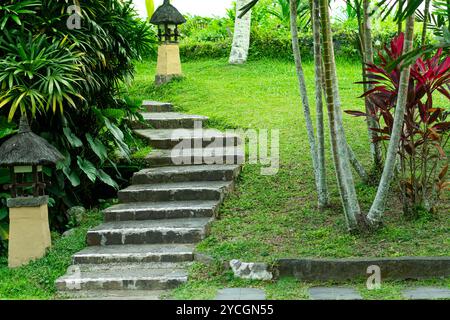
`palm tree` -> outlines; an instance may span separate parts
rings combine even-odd
[[[348,147],[343,126],[342,114],[338,89],[338,84],[330,19],[328,0],[320,0],[319,5],[323,39],[323,49],[324,71],[326,97],[333,157],[338,184],[348,229],[353,230],[357,229],[361,213],[357,197],[350,165]]]
[[[373,48],[373,44],[371,24],[371,17],[370,0],[363,0],[363,15],[361,32],[362,46],[363,67],[364,71],[363,80],[366,81],[367,77],[365,73],[365,66],[368,64],[373,64],[374,57]],[[372,130],[372,128],[378,128],[378,124],[373,117],[370,116],[373,112],[374,107],[370,101],[369,97],[365,97],[365,102],[367,117],[366,116],[369,135],[371,142],[370,144],[372,156],[376,170],[380,169],[382,165],[382,156],[381,145],[377,139],[378,135],[376,131]],[[365,90],[365,92],[372,89],[374,85],[368,84]]]
[[[250,42],[251,13],[249,8],[249,13],[243,16],[239,16],[239,10],[243,7],[249,4],[249,0],[237,0],[236,7],[236,12],[235,27],[234,31],[232,47],[229,59],[229,64],[244,64],[247,60]]]
[[[404,67],[401,73],[398,95],[394,118],[394,122],[385,162],[383,173],[379,185],[375,199],[371,207],[367,217],[370,224],[375,225],[380,223],[385,210],[385,205],[389,190],[394,174],[395,164],[396,164],[398,148],[404,123],[404,115],[407,101],[410,73],[410,65]],[[404,54],[408,54],[413,48],[414,26],[414,15],[410,15],[407,19],[404,44]]]
[[[321,53],[321,35],[319,5],[318,0],[311,0],[311,15],[314,43],[314,53],[315,75],[315,91],[316,113],[317,139],[317,157],[318,163],[317,174],[318,184],[319,204],[319,208],[325,207],[329,204],[329,200],[326,177],[325,160],[325,146],[324,127],[323,104],[323,92],[322,88],[323,80],[323,67]]]
[[[324,166],[324,158],[321,159],[323,163],[320,164],[320,171],[319,168],[319,162],[315,134],[310,112],[309,99],[308,99],[305,76],[302,65],[299,44],[297,18],[297,8],[298,10],[297,0],[290,0],[290,19],[292,43],[297,76],[303,106],[303,110],[305,118],[307,133],[312,161],[318,195],[318,204],[319,208],[323,208],[328,205],[328,196],[326,182],[323,175]],[[319,91],[321,92],[321,86],[319,81]],[[323,144],[322,146],[322,152],[323,150]],[[321,126],[323,129],[323,124]]]

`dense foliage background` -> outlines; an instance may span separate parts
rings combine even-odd
[[[292,60],[292,47],[289,28],[289,0],[261,0],[252,12],[251,41],[249,53],[249,59],[271,58]],[[209,58],[228,57],[233,37],[234,22],[236,10],[234,6],[228,10],[227,18],[208,18],[196,16],[187,16],[187,23],[181,27],[183,38],[180,45],[182,59],[187,60]],[[358,18],[353,8],[350,4],[345,11],[338,15],[333,24],[333,37],[335,44],[336,56],[356,60],[360,60],[360,46],[358,36]],[[299,4],[298,14],[300,31],[299,37],[302,59],[313,59],[313,39],[309,11],[309,1],[301,0]],[[377,19],[373,24],[373,38],[376,46],[380,49],[382,44],[387,43],[397,34],[397,24],[389,17],[383,21]],[[417,28],[417,38],[420,38],[420,28]]]
[[[48,190],[51,196],[50,215],[52,228],[62,232],[67,226],[68,220],[65,214],[66,208],[79,204],[91,206],[117,188],[123,179],[115,163],[117,158],[128,158],[133,141],[126,119],[136,115],[136,109],[129,106],[120,96],[120,91],[133,77],[135,61],[154,51],[156,43],[154,32],[146,22],[139,19],[129,1],[109,0],[86,0],[81,2],[65,0],[29,0],[23,1],[7,0],[0,3],[0,143],[16,132],[17,125],[21,114],[27,113],[34,131],[47,139],[65,155],[66,161],[58,165],[59,171],[45,170],[52,183]],[[4,201],[8,194],[0,192],[0,239],[8,238],[5,229],[7,214]],[[0,186],[8,182],[8,174],[3,169],[0,173]],[[80,4],[81,12],[73,4]]]

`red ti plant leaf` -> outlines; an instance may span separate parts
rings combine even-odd
[[[362,116],[366,117],[369,116],[367,113],[359,111],[349,110],[345,110],[344,112],[351,115],[358,117]]]
[[[450,130],[450,122],[442,122],[433,126],[433,129],[437,132],[438,132],[442,133]]]

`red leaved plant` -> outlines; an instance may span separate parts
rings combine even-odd
[[[448,160],[444,148],[449,139],[450,122],[445,120],[450,112],[449,106],[450,94],[450,57],[443,56],[441,48],[433,57],[427,59],[421,57],[412,65],[411,70],[407,103],[401,140],[398,152],[399,160],[397,175],[400,188],[404,212],[408,214],[414,213],[421,209],[433,211],[442,191],[449,189],[450,183],[445,180],[448,169]],[[390,46],[384,46],[384,52],[377,53],[380,61],[379,65],[371,64],[367,65],[367,81],[361,83],[370,84],[374,87],[361,96],[367,97],[374,108],[368,114],[358,111],[345,111],[349,114],[356,116],[372,117],[378,122],[378,128],[370,128],[377,133],[376,140],[380,141],[385,145],[390,139],[394,118],[394,111],[396,106],[401,70],[401,66],[397,65],[392,71],[388,71],[388,66],[392,65],[403,53],[404,35],[402,34],[392,40]],[[440,93],[443,97],[444,105],[436,106],[436,96]]]

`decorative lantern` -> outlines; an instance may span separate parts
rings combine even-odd
[[[186,22],[186,20],[176,8],[170,4],[169,0],[164,0],[164,3],[156,10],[151,19],[150,22],[158,27],[158,36],[160,44],[158,51],[158,56],[157,73],[155,81],[158,85],[168,82],[173,78],[182,76],[180,56],[178,43],[180,36],[178,26]]]
[[[18,133],[0,146],[0,166],[9,167],[11,175],[11,183],[5,187],[11,191],[11,198],[6,201],[10,211],[9,254],[9,267],[16,267],[43,256],[46,250],[51,244],[48,217],[48,196],[44,195],[45,184],[43,177],[43,166],[51,166],[64,159],[60,152],[44,139],[38,136],[31,131],[25,114],[21,119]]]
[[[178,43],[179,36],[178,25],[185,24],[186,20],[182,15],[175,7],[170,4],[169,0],[164,0],[164,3],[156,10],[151,19],[150,22],[151,23],[158,26],[158,36],[160,43]]]

